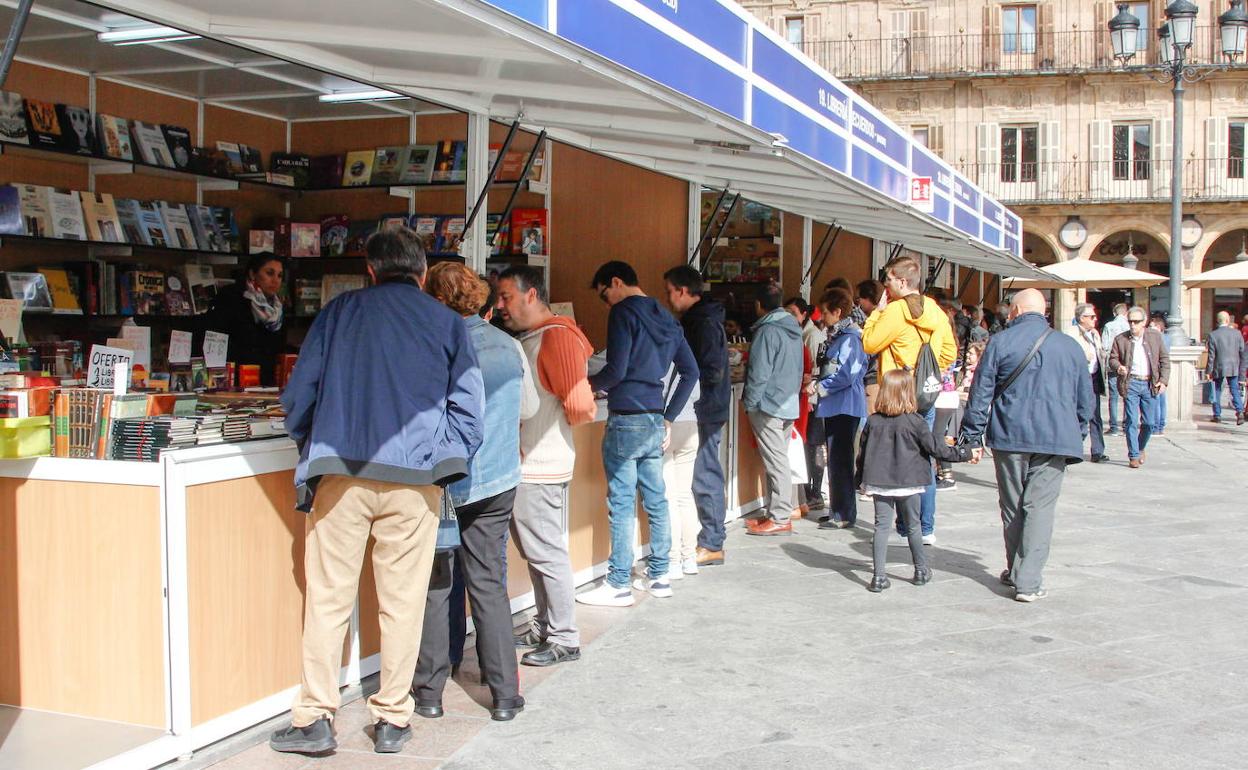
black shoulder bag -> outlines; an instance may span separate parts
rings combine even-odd
[[[1055,331],[1050,327],[1039,337],[1023,360],[1020,362],[994,394],[993,401],[994,401],[1010,388],[1028,365],[1036,356],[1045,340]]]

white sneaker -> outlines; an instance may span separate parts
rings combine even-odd
[[[909,542],[908,537],[902,536],[894,530],[890,534],[888,544],[891,547],[909,547]]]
[[[684,578],[679,564],[673,561],[669,566],[669,570],[667,576],[668,581],[680,580]]]
[[[936,544],[936,537],[934,533],[933,534],[923,535],[922,540],[923,545],[931,546]]]
[[[673,596],[673,592],[670,583],[665,579],[636,578],[633,583],[633,587],[638,590],[647,591],[656,598],[669,598]],[[631,591],[628,602],[632,603]]]
[[[599,606],[624,607],[632,606],[634,602],[632,591],[629,587],[617,588],[605,581],[599,586],[589,591],[579,594],[575,597],[576,601],[583,604]]]
[[[685,559],[681,564],[681,571],[686,575],[698,575],[699,570],[696,558]]]

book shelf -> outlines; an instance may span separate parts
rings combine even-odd
[[[60,238],[39,237],[11,234],[0,234],[0,249],[13,244],[20,244],[38,247],[67,247],[83,246],[87,248],[86,258],[106,260],[127,259],[138,259],[145,255],[158,257],[167,256],[193,258],[202,264],[225,265],[237,265],[242,255],[231,252],[216,252],[147,245]]]

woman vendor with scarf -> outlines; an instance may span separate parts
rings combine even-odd
[[[284,265],[282,260],[269,252],[250,255],[246,267],[246,278],[221,290],[214,299],[205,321],[205,329],[229,335],[227,359],[237,365],[259,365],[261,385],[275,386],[275,372],[278,356],[285,351],[285,336],[283,328],[283,306],[279,294],[284,278]]]

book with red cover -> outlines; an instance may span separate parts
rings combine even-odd
[[[535,255],[547,255],[547,211],[543,209],[516,209],[512,211],[510,232],[511,242],[511,251],[516,254]]]

